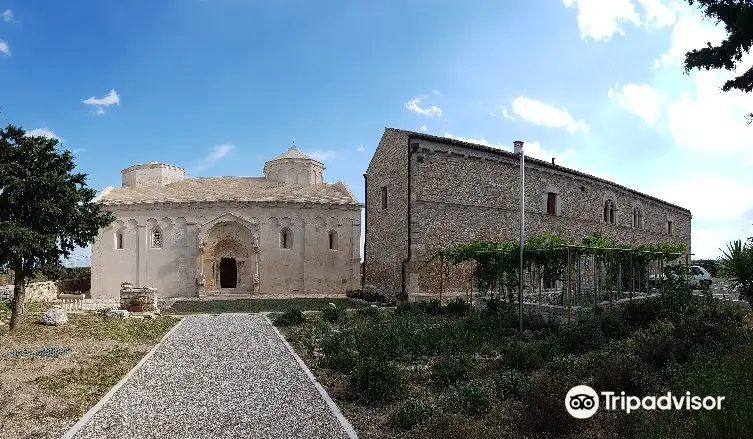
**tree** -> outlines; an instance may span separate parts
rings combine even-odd
[[[728,244],[727,252],[726,250],[720,259],[720,270],[723,276],[727,278],[731,287],[739,293],[741,299],[747,300],[752,307],[753,305],[753,237],[750,237],[747,243],[737,240]]]
[[[717,23],[723,23],[729,36],[716,47],[707,42],[707,47],[692,50],[686,53],[684,64],[686,74],[694,68],[735,70],[742,59],[743,55],[750,51],[753,46],[753,0],[687,0],[690,5],[698,4],[704,15]],[[745,72],[733,79],[726,81],[721,90],[726,92],[733,89],[737,89],[747,93],[753,91],[753,66]],[[753,112],[747,115],[749,125],[753,120]]]
[[[10,326],[11,331],[19,329],[23,319],[26,285],[35,274],[59,270],[61,258],[68,257],[74,248],[92,243],[100,228],[105,227],[114,221],[114,216],[95,200],[96,192],[86,186],[87,175],[74,172],[75,165],[71,151],[58,152],[58,140],[42,137],[27,137],[23,129],[9,125],[5,129],[0,128],[0,266],[6,266],[12,271],[14,280],[14,293]]]

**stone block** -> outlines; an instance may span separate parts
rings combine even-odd
[[[42,320],[45,325],[56,326],[64,325],[68,323],[68,317],[66,312],[61,309],[57,308],[51,308],[43,315]]]

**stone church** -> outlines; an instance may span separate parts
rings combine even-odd
[[[100,231],[92,248],[92,298],[118,298],[121,282],[157,288],[159,297],[178,297],[279,295],[300,296],[319,294],[343,294],[348,290],[360,288],[360,256],[361,206],[344,182],[324,183],[324,164],[300,152],[294,144],[284,153],[265,163],[262,177],[232,177],[188,178],[183,168],[155,162],[128,167],[122,171],[122,187],[107,187],[97,198],[118,218],[112,225]]]
[[[437,296],[441,289],[450,294],[470,291],[468,273],[458,272],[445,278],[441,276],[439,260],[429,263],[438,248],[480,240],[513,241],[519,237],[520,196],[519,175],[521,142],[515,142],[515,151],[511,152],[448,138],[390,128],[386,128],[365,175],[366,206],[363,290],[408,300]],[[525,226],[527,236],[549,232],[567,239],[578,240],[595,233],[613,237],[619,242],[630,244],[665,243],[683,243],[690,250],[691,238],[691,211],[626,187],[551,162],[525,157]]]

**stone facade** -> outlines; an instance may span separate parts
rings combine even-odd
[[[366,173],[366,229],[364,289],[392,297],[400,296],[437,295],[440,289],[439,262],[427,264],[438,248],[479,240],[515,241],[519,235],[519,156],[512,153],[462,141],[387,128]],[[616,184],[551,163],[526,157],[525,173],[526,235],[549,232],[569,239],[579,239],[597,232],[628,244],[670,242],[682,242],[690,249],[691,214],[688,210]],[[441,286],[447,293],[467,291],[472,287],[468,265],[451,270]],[[555,194],[551,209],[553,214],[548,214],[549,194]],[[636,207],[640,214],[635,228],[633,211]],[[609,200],[613,208],[605,217],[605,206]]]
[[[360,287],[360,205],[344,183],[323,184],[323,165],[300,152],[294,145],[284,154],[266,163],[264,177],[183,178],[182,168],[160,164],[137,165],[123,171],[123,187],[106,189],[99,197],[118,220],[101,231],[92,247],[92,298],[118,298],[121,282],[157,288],[160,298],[197,297],[216,295],[282,295],[341,294]]]

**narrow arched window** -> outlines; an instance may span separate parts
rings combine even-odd
[[[330,231],[329,234],[329,250],[338,250],[337,233],[336,231]]]
[[[292,234],[290,230],[288,229],[283,229],[280,234],[280,248],[284,249],[288,249],[292,248]]]
[[[643,220],[641,211],[639,207],[634,207],[633,212],[633,227],[637,229],[642,229],[643,227]]]
[[[151,248],[156,249],[161,249],[163,245],[163,237],[162,232],[159,228],[155,228],[152,232],[151,235],[150,244]]]
[[[123,237],[123,232],[124,231],[120,230],[116,232],[115,237],[115,248],[118,249],[123,249],[124,238]]]
[[[607,199],[605,202],[604,207],[604,222],[608,223],[609,224],[614,224],[615,222],[615,218],[614,205],[611,199]]]

